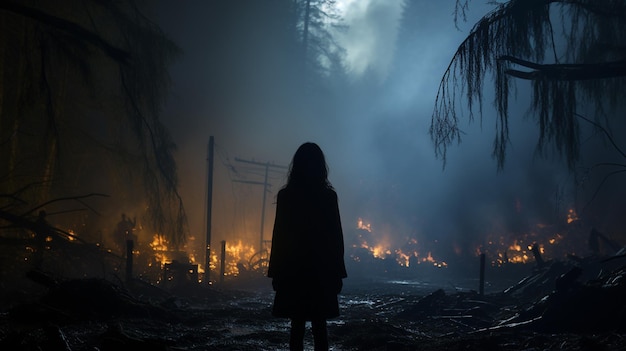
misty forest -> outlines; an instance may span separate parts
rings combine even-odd
[[[463,0],[190,0],[184,1],[0,0],[0,350],[290,350],[291,320],[273,315],[278,278],[268,279],[279,191],[286,189],[297,148],[305,142],[317,143],[325,155],[330,183],[337,194],[347,275],[337,296],[340,315],[326,321],[330,350],[617,350],[626,348],[626,138],[626,30],[626,0],[504,0],[492,2]],[[293,267],[323,266],[327,248],[302,242],[293,231],[302,255]],[[321,350],[317,337],[308,323],[303,348]],[[319,278],[300,272],[305,285]],[[301,232],[324,226],[306,222]]]

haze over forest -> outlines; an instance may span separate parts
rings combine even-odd
[[[455,253],[474,254],[475,249],[494,237],[504,236],[507,245],[522,234],[536,230],[538,226],[565,224],[570,209],[584,220],[584,233],[593,226],[615,238],[624,239],[623,220],[624,196],[621,176],[611,177],[593,199],[593,195],[604,174],[597,169],[587,175],[583,167],[614,160],[617,154],[589,127],[583,133],[583,155],[574,173],[553,149],[540,156],[536,151],[539,130],[529,113],[529,85],[520,80],[510,110],[511,138],[504,167],[501,171],[491,156],[495,126],[492,86],[486,82],[482,119],[462,120],[463,142],[449,150],[445,164],[437,158],[428,132],[439,83],[456,49],[476,21],[492,7],[472,1],[466,22],[454,22],[455,1],[387,0],[337,1],[344,29],[328,29],[343,52],[340,61],[323,65],[320,70],[305,75],[285,26],[289,21],[279,7],[248,1],[246,7],[211,1],[160,2],[153,16],[166,34],[184,51],[171,68],[173,86],[163,117],[178,147],[176,154],[182,195],[189,221],[191,242],[202,247],[204,231],[208,138],[214,135],[216,146],[213,239],[214,248],[219,241],[258,243],[262,187],[239,181],[263,181],[263,169],[235,160],[242,159],[287,166],[297,147],[306,140],[318,143],[326,153],[331,181],[338,192],[344,229],[349,242],[360,218],[394,248],[414,238],[423,251],[432,251],[444,259]],[[264,235],[269,240],[273,221],[275,195],[286,179],[282,173],[270,172],[271,191],[268,197]],[[623,126],[614,120],[614,135]],[[586,244],[586,238],[579,238],[582,247]]]

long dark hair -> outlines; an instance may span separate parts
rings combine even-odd
[[[317,144],[310,142],[306,142],[299,147],[293,157],[290,167],[286,187],[291,188],[325,188],[332,189],[332,185],[328,180],[328,167],[326,163],[324,154],[321,149]]]

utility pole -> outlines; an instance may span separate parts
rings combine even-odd
[[[210,278],[211,243],[212,204],[213,182],[213,173],[214,169],[213,165],[214,161],[214,137],[210,136],[208,145],[207,168],[207,188],[206,221],[206,249],[205,264],[206,262],[205,271],[205,281],[209,284],[211,283]]]
[[[235,158],[236,161],[265,167],[264,182],[248,181],[239,180],[241,181],[234,180],[237,182],[260,185],[263,185],[262,209],[261,216],[260,239],[259,253],[263,252],[264,240],[265,211],[266,203],[266,198],[268,190],[268,186],[271,185],[268,181],[268,179],[270,168],[283,169],[285,170],[289,168],[287,166],[272,164],[274,163],[265,162],[265,163],[252,160],[247,160]]]

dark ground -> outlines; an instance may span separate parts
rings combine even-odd
[[[273,318],[270,313],[273,296],[268,278],[258,277],[234,280],[212,286],[187,286],[170,294],[142,284],[134,284],[131,294],[108,282],[95,280],[77,281],[49,289],[39,289],[38,293],[6,295],[0,317],[0,350],[191,350],[287,350],[289,324],[287,320]],[[351,278],[346,280],[340,299],[342,317],[329,321],[328,329],[333,350],[602,350],[626,350],[626,334],[621,332],[623,325],[586,331],[580,328],[561,328],[536,322],[536,314],[529,313],[537,303],[502,293],[503,287],[515,282],[517,277],[511,274],[507,279],[501,278],[499,286],[488,283],[484,297],[470,289],[478,283],[469,279],[456,279],[456,286],[444,280],[434,281]],[[560,318],[544,319],[544,323],[559,323]],[[305,345],[312,350],[310,331]]]

